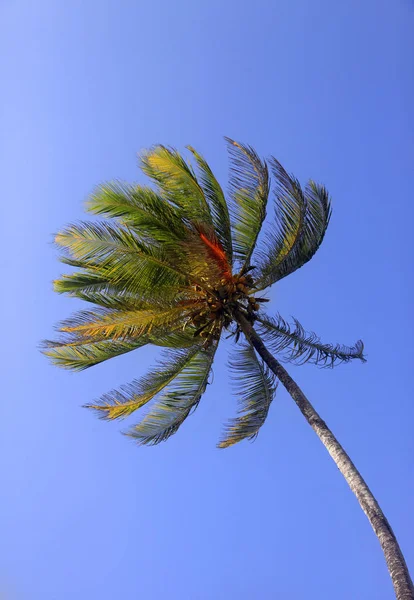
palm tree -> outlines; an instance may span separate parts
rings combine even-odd
[[[112,183],[99,187],[88,201],[87,210],[108,219],[70,225],[56,236],[56,242],[63,250],[62,261],[76,269],[55,282],[55,290],[91,303],[92,309],[79,312],[60,324],[61,339],[44,342],[44,352],[58,366],[75,370],[85,369],[108,359],[150,344],[165,347],[164,354],[153,370],[142,378],[109,393],[87,406],[104,419],[111,420],[127,417],[151,401],[151,407],[139,422],[124,433],[140,444],[155,445],[173,435],[199,403],[208,383],[215,353],[224,332],[236,341],[230,366],[244,384],[239,394],[240,408],[238,416],[228,423],[218,447],[225,448],[242,440],[255,438],[266,418],[280,380],[328,451],[359,501],[381,544],[398,599],[414,599],[414,589],[405,561],[393,532],[373,495],[345,451],[274,354],[292,362],[331,366],[354,359],[365,360],[361,340],[352,347],[323,344],[315,334],[306,332],[297,320],[292,326],[279,315],[270,318],[264,311],[264,290],[301,267],[312,258],[323,240],[331,214],[329,194],[325,188],[311,180],[305,188],[272,157],[269,162],[274,181],[274,214],[262,241],[259,237],[266,215],[270,186],[268,166],[251,147],[227,139],[230,152],[230,189],[228,201],[204,158],[189,146],[196,164],[197,171],[174,149],[157,146],[141,155],[141,168],[156,186],[150,187]]]

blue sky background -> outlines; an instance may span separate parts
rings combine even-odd
[[[63,271],[51,245],[52,233],[70,221],[83,218],[83,201],[97,183],[110,179],[143,180],[136,167],[136,152],[158,141],[181,148],[190,143],[206,156],[225,186],[228,162],[222,135],[252,144],[262,156],[273,154],[303,181],[310,177],[325,182],[334,199],[334,215],[322,248],[311,263],[272,289],[270,309],[296,318],[327,341],[349,343],[364,338],[369,363],[343,365],[332,371],[290,366],[290,371],[349,452],[379,500],[398,537],[407,560],[414,571],[414,544],[412,286],[414,45],[414,4],[409,0],[374,0],[341,2],[300,0],[177,2],[0,0],[2,227],[2,385],[0,455],[2,493],[0,497],[0,593],[10,600],[112,600],[119,598],[222,600],[230,598],[385,600],[394,597],[382,553],[366,519],[329,456],[282,387],[257,441],[221,451],[214,448],[224,421],[236,412],[226,373],[226,348],[221,348],[214,371],[215,380],[197,411],[170,441],[155,448],[137,448],[118,433],[121,425],[102,423],[80,405],[139,375],[154,361],[155,353],[144,349],[76,375],[51,367],[37,351],[38,340],[51,336],[53,324],[77,308],[77,302],[52,294],[51,281]]]

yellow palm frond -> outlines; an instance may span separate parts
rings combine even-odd
[[[93,311],[81,311],[61,324],[60,331],[84,338],[117,339],[132,339],[151,334],[152,330],[161,331],[178,328],[184,324],[188,311],[184,306],[174,306],[166,309],[154,310],[139,310],[121,311],[106,309],[97,309]]]

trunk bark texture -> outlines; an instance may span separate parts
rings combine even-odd
[[[299,387],[282,366],[267,349],[250,322],[245,318],[243,314],[239,314],[237,319],[244,334],[270,369],[282,383],[297,405],[300,410],[331,456],[353,492],[379,540],[393,584],[397,600],[414,600],[414,587],[403,555],[392,529],[375,498],[352,461],[326,424],[315,410]]]

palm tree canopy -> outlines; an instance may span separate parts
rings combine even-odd
[[[361,340],[352,347],[323,344],[315,334],[306,332],[296,319],[291,326],[279,314],[272,318],[264,312],[262,291],[299,268],[312,258],[323,240],[331,215],[330,198],[325,187],[310,180],[304,188],[273,157],[266,164],[250,146],[227,139],[230,157],[230,184],[227,198],[205,159],[189,146],[196,168],[174,149],[157,145],[141,155],[140,167],[153,183],[152,187],[115,182],[98,187],[87,202],[87,210],[103,219],[72,224],[56,235],[55,240],[62,252],[61,260],[75,269],[54,282],[55,291],[90,302],[91,309],[81,311],[59,324],[59,340],[43,342],[43,351],[58,367],[81,370],[148,344],[165,347],[162,357],[151,373],[87,405],[102,418],[112,420],[126,417],[150,402],[149,408],[139,423],[125,432],[141,444],[155,444],[170,437],[197,406],[207,385],[217,347],[224,330],[239,340],[238,314],[248,318],[271,349],[289,361],[329,366],[355,359],[365,360]],[[245,438],[254,439],[265,420],[278,383],[247,340],[234,346],[230,366],[237,381],[244,381],[239,394],[240,408],[238,416],[228,423],[219,447],[227,447]],[[269,210],[271,176],[273,180],[272,206]],[[261,233],[269,209],[268,228]]]

